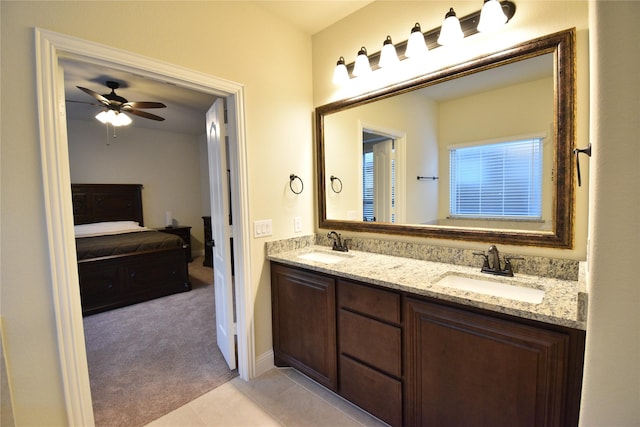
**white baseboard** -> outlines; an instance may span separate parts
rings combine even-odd
[[[274,367],[274,354],[272,348],[266,352],[256,357],[255,370],[255,378],[265,373],[270,370]]]

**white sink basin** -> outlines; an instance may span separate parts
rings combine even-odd
[[[344,253],[336,252],[336,253],[321,251],[315,251],[299,255],[297,257],[305,260],[328,264],[334,264],[349,258],[351,258],[351,255]]]
[[[488,295],[500,297],[525,302],[537,304],[542,302],[544,295],[544,291],[539,289],[523,286],[512,285],[493,280],[482,279],[453,274],[448,274],[436,282],[437,285]]]

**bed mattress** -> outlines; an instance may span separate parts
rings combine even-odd
[[[110,256],[127,254],[142,251],[167,248],[182,247],[184,244],[183,240],[178,236],[153,230],[148,230],[119,234],[85,237],[76,238],[76,243],[77,259],[82,260]]]

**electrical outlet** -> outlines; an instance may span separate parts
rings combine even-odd
[[[302,231],[302,221],[300,216],[296,216],[295,218],[294,216],[294,232],[296,232],[297,233]]]
[[[254,237],[263,237],[272,235],[272,222],[271,218],[266,220],[260,220],[254,221]]]

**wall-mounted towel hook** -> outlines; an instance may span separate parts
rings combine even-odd
[[[577,175],[578,183],[579,188],[581,185],[581,177],[579,159],[579,154],[585,154],[590,157],[591,157],[592,151],[592,147],[590,142],[588,146],[588,147],[580,149],[578,148],[574,149],[573,152],[575,154],[576,158]]]
[[[340,193],[342,191],[343,185],[341,180],[336,176],[332,175],[330,178],[331,182],[331,186],[332,190],[336,193]],[[336,180],[339,184],[339,189],[336,189],[336,187],[334,185]]]
[[[439,177],[435,176],[417,176],[417,180],[434,180],[434,181],[439,179]]]
[[[304,188],[304,185],[302,179],[298,176],[294,174],[290,174],[290,180],[289,184],[291,191],[295,194],[301,194]],[[295,191],[293,187],[293,183],[296,179],[300,181],[300,189],[299,191]]]

